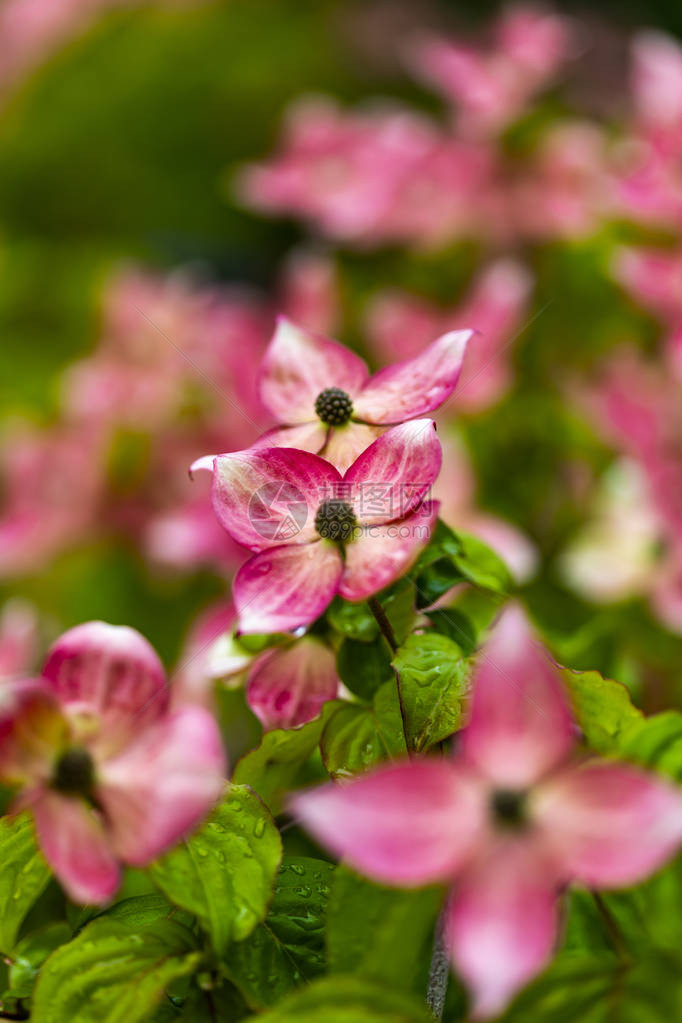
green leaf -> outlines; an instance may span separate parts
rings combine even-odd
[[[100,918],[89,924],[78,937],[52,954],[41,969],[35,989],[31,1019],[35,1023],[139,1023],[147,1020],[172,980],[195,973],[201,960],[194,937],[188,929],[172,919],[153,924],[137,932],[114,920]]]
[[[471,534],[458,531],[457,535],[461,545],[461,549],[453,558],[453,562],[461,573],[462,577],[476,586],[498,593],[505,594],[509,592],[512,582],[509,571],[505,563],[490,547],[477,537]]]
[[[418,890],[403,890],[381,886],[359,876],[343,865],[336,869],[327,916],[326,936],[330,971],[349,973],[409,991],[416,977],[420,960],[420,952],[426,948],[429,956],[443,892],[435,886]]]
[[[51,872],[36,843],[33,822],[28,814],[0,818],[0,952],[7,954],[11,952],[24,917],[43,890],[51,876]]]
[[[627,688],[621,683],[605,678],[597,671],[579,672],[564,668],[561,673],[568,689],[576,719],[589,746],[599,753],[608,754],[620,751],[624,735],[634,726],[644,720],[640,711],[633,705]]]
[[[255,794],[245,786],[231,785],[225,797],[201,829],[150,867],[151,877],[173,903],[194,914],[210,936],[216,952],[222,954],[230,940],[245,938],[265,916],[281,856],[281,839],[268,811]]]
[[[374,640],[368,643],[350,638],[343,639],[337,655],[337,668],[339,676],[349,690],[365,700],[371,701],[379,686],[394,677],[391,661],[391,651],[382,635],[377,635]]]
[[[50,954],[61,945],[69,942],[72,936],[71,928],[64,922],[55,922],[27,936],[18,943],[13,952],[12,963],[9,973],[10,995],[15,998],[27,998],[31,996],[39,969]]]
[[[300,727],[286,730],[275,730],[265,733],[259,746],[245,756],[237,763],[233,777],[234,783],[250,785],[275,814],[280,811],[283,795],[291,789],[302,772],[307,761],[318,747],[324,727],[339,705],[337,701],[329,701],[316,719]]]
[[[370,641],[378,635],[379,631],[377,622],[365,601],[358,603],[350,603],[337,596],[332,602],[327,612],[327,619],[336,631],[347,637],[366,642]]]
[[[406,749],[400,705],[396,682],[392,680],[383,684],[376,692],[371,707],[358,704],[347,703],[338,708],[325,727],[320,744],[323,761],[332,778],[349,777],[387,759],[406,754]]]
[[[476,630],[472,622],[458,607],[432,610],[427,613],[427,617],[434,631],[449,638],[459,646],[465,656],[469,656],[475,651],[477,644]]]
[[[107,909],[105,915],[133,929],[143,928],[153,923],[173,916],[188,926],[191,921],[192,917],[184,914],[178,914],[178,909],[161,894],[152,893],[144,895],[126,898]]]
[[[619,960],[612,952],[565,953],[557,958],[548,970],[519,996],[501,1019],[501,1023],[573,1023],[579,1020],[583,1023],[661,1023],[679,1019],[682,1002],[682,959],[677,951],[650,955],[644,954],[635,960]]]
[[[460,570],[454,560],[461,547],[458,537],[446,524],[438,520],[428,545],[422,552],[410,573],[410,577],[414,582],[417,594],[416,599],[417,607],[421,609],[431,605],[463,578]]]
[[[339,975],[321,979],[282,1000],[275,1008],[259,1017],[259,1023],[434,1023],[422,1000],[409,998],[404,992],[391,991],[369,982],[352,977]]]
[[[308,982],[323,972],[325,960],[324,947],[324,925],[330,886],[334,873],[334,866],[326,861],[306,857],[294,858],[284,857],[267,919],[242,942],[232,944],[225,957],[226,969],[230,978],[239,988],[250,1006],[259,1009],[273,1005],[302,982]]]
[[[646,718],[639,715],[621,741],[620,749],[623,756],[632,759],[645,766],[653,768],[672,777],[678,782],[682,781],[682,714],[672,710]]]
[[[408,741],[412,750],[422,752],[448,737],[460,727],[462,712],[462,702],[467,692],[469,673],[469,665],[462,655],[460,647],[444,635],[428,632],[420,635],[411,635],[395,654],[393,664],[398,674],[398,682]]]

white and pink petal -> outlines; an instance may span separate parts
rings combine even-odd
[[[336,658],[333,652],[325,643],[313,636],[305,636],[286,647],[270,651],[256,662],[250,674],[247,690],[247,698],[249,705],[266,730],[278,728],[291,728],[304,724],[317,716],[326,702],[336,697],[340,682],[336,668]]]

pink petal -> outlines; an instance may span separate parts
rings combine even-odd
[[[358,521],[363,524],[382,524],[402,518],[417,508],[432,486],[441,468],[442,454],[433,419],[420,419],[394,427],[378,438],[356,460],[344,476],[344,488],[353,504]]]
[[[325,702],[336,697],[339,685],[339,680],[336,669],[336,658],[332,650],[321,641],[313,637],[303,637],[287,648],[274,650],[258,661],[250,676],[247,692],[248,704],[266,729],[289,728],[304,724],[317,716]]]
[[[317,538],[314,523],[319,504],[335,495],[341,478],[337,470],[323,459],[311,453],[288,448],[247,449],[217,458],[213,481],[212,500],[217,518],[234,539],[253,550],[260,550],[281,544],[305,544]]]
[[[606,763],[589,763],[582,767],[568,769],[546,783],[534,796],[532,806],[535,819],[541,823],[558,860],[562,865],[567,879],[574,878],[597,887],[618,887],[637,883],[661,866],[682,843],[682,794],[671,785],[630,765]]]
[[[239,629],[245,633],[269,633],[287,631],[312,622],[324,611],[336,592],[343,569],[343,563],[337,547],[323,540],[316,543],[273,548],[253,556],[240,568],[233,585],[233,595],[239,618]]]
[[[32,805],[40,847],[55,874],[71,899],[76,902],[86,904],[100,904],[112,898],[120,883],[120,871],[100,814],[78,798],[69,798],[46,790]]]
[[[474,678],[471,721],[462,736],[463,754],[494,783],[505,788],[522,788],[536,781],[565,757],[574,743],[574,725],[558,671],[543,648],[537,643],[525,614],[519,605],[513,604],[506,609],[480,654]]]
[[[211,810],[224,789],[226,765],[220,734],[213,716],[200,706],[187,706],[173,712],[141,735],[138,740],[116,757],[100,766],[97,796],[106,813],[112,835],[113,845],[121,859],[134,866],[145,866],[194,829]]]
[[[384,432],[381,428],[355,422],[351,420],[346,426],[331,428],[326,444],[321,452],[323,457],[338,469],[340,473],[345,473],[357,458],[363,452]]]
[[[485,813],[484,798],[471,778],[446,761],[423,759],[384,767],[342,785],[330,784],[297,796],[292,801],[293,811],[318,841],[338,856],[347,858],[353,867],[370,877],[388,884],[416,886],[449,879],[474,850],[483,828]]]
[[[329,432],[329,428],[317,419],[315,422],[308,422],[294,426],[276,427],[267,431],[261,435],[255,443],[251,445],[251,449],[282,447],[304,450],[312,453],[319,454],[325,446]]]
[[[406,572],[414,562],[422,549],[427,545],[438,516],[439,502],[426,502],[415,513],[394,524],[365,526],[357,537],[347,545],[345,552],[345,568],[339,587],[340,596],[352,601],[362,600],[386,587]]]
[[[64,633],[49,650],[42,674],[50,682],[59,702],[76,712],[85,711],[97,714],[110,733],[129,728],[134,721],[136,729],[156,719],[167,709],[168,691],[164,669],[155,651],[144,637],[134,629],[124,626],[115,626],[99,621],[91,621],[77,626]]]
[[[557,935],[556,880],[549,864],[531,841],[510,838],[495,840],[483,856],[479,856],[465,870],[455,890],[449,907],[448,936],[450,941],[453,965],[473,993],[473,1015],[480,1017],[497,1016],[519,989],[541,970],[550,959]]]
[[[190,479],[196,471],[208,471],[213,473],[215,466],[215,460],[221,456],[217,454],[210,454],[201,456],[192,462],[189,468]]]
[[[67,741],[69,728],[54,695],[43,680],[31,679],[0,680],[0,779],[5,783],[16,785],[43,781],[50,775],[55,752]]]
[[[467,343],[473,334],[473,330],[457,330],[445,334],[433,342],[419,355],[412,359],[387,368],[374,375],[364,387],[354,402],[354,415],[359,419],[373,424],[388,425],[421,416],[438,408],[454,391],[461,371]]]
[[[317,396],[327,388],[338,387],[354,398],[367,379],[368,373],[364,361],[340,344],[305,330],[281,317],[274,335],[262,362],[260,380],[260,395],[263,403],[279,422],[289,424],[306,423],[317,418],[314,407]]]

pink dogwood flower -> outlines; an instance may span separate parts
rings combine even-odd
[[[343,475],[328,461],[307,451],[288,448],[257,448],[213,457],[213,507],[220,522],[237,541],[256,552],[238,571],[232,591],[243,633],[284,632],[310,623],[324,611],[336,593],[351,601],[360,601],[378,592],[406,572],[428,540],[437,515],[437,502],[423,502],[441,467],[441,451],[432,420],[420,419],[391,428],[364,451]]]
[[[277,645],[255,652],[248,650],[235,633],[236,614],[231,604],[224,603],[211,608],[201,616],[192,630],[181,663],[185,665],[174,689],[174,701],[178,706],[189,702],[212,706],[214,684],[219,681],[230,689],[245,685],[247,702],[265,730],[295,728],[317,717],[325,703],[338,695],[340,683],[336,668],[336,658],[332,649],[318,637],[309,635],[277,637]]]
[[[112,897],[120,883],[121,863],[139,867],[148,864],[194,828],[211,809],[224,787],[225,760],[217,724],[205,708],[189,706],[169,711],[169,692],[163,667],[149,643],[133,629],[93,621],[68,630],[49,651],[40,680],[19,681],[0,691],[6,709],[0,712],[0,777],[22,787],[12,810],[29,810],[34,817],[39,843],[52,868],[72,900],[84,903],[103,903]]]
[[[334,341],[305,331],[281,317],[279,324],[264,357],[260,374],[260,395],[263,403],[282,425],[266,432],[257,442],[256,447],[290,447],[321,454],[342,472],[389,426],[417,418],[437,408],[453,393],[460,375],[466,346],[473,330],[458,330],[444,334],[411,359],[391,366],[370,377],[365,363],[358,355]]]
[[[485,53],[469,45],[436,37],[423,39],[412,51],[411,63],[419,77],[437,88],[458,110],[458,126],[466,133],[497,133],[522,113],[533,94],[547,83],[571,54],[573,47],[572,31],[568,20],[531,6],[520,5],[507,8],[497,23],[495,46]]]
[[[594,760],[569,761],[578,735],[556,666],[536,642],[522,610],[514,605],[505,612],[480,657],[475,676],[471,714],[455,760],[425,759],[384,767],[343,785],[331,784],[293,798],[293,810],[318,839],[360,871],[383,883],[409,887],[444,881],[454,884],[447,905],[447,935],[453,965],[472,991],[474,1014],[484,1018],[498,1014],[517,991],[547,964],[558,936],[558,897],[562,887],[573,880],[598,889],[635,884],[659,867],[682,842],[682,796],[673,786],[630,765]]]

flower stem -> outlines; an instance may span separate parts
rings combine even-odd
[[[376,597],[373,596],[368,598],[367,602],[370,609],[377,622],[382,633],[393,653],[397,652],[398,644],[392,626],[381,604]]]
[[[449,963],[445,939],[445,918],[447,902],[440,913],[436,924],[426,999],[427,1004],[436,1021],[442,1021],[449,976]]]
[[[628,950],[620,929],[617,923],[602,897],[598,892],[592,890],[592,895],[603,923],[612,943],[614,950],[621,962],[625,962],[629,960],[629,955]]]
[[[392,626],[383,607],[376,597],[369,597],[367,603],[379,626],[380,630],[393,653],[398,650],[398,643]],[[406,749],[409,757],[412,756],[406,717],[402,696],[398,672],[395,670],[397,693],[402,723]]]

